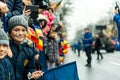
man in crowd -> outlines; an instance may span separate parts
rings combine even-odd
[[[118,5],[116,5],[115,8],[115,14],[113,18],[114,21],[116,22],[118,30],[118,39],[119,45],[118,50],[120,50],[120,10]]]
[[[85,32],[83,38],[83,43],[84,49],[86,53],[87,59],[87,64],[84,66],[88,67],[91,67],[91,62],[92,58],[91,53],[91,46],[93,42],[92,33],[90,33],[88,28],[85,28],[84,31]]]

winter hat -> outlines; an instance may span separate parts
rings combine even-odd
[[[44,16],[46,15],[39,14],[37,20],[44,20],[48,21],[48,19]]]
[[[1,29],[0,30],[0,44],[4,44],[9,45],[9,42],[7,34]]]
[[[8,28],[7,29],[8,33],[10,33],[12,29],[16,26],[22,26],[26,28],[26,31],[28,26],[28,21],[22,16],[24,15],[16,15],[18,16],[14,16],[11,18],[10,19],[8,22]]]

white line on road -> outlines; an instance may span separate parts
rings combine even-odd
[[[112,62],[109,63],[120,66],[120,63],[110,61]]]

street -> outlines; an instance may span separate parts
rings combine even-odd
[[[81,80],[120,80],[120,52],[116,51],[113,53],[106,53],[106,52],[102,50],[101,52],[103,53],[103,58],[104,56],[103,60],[99,60],[95,59],[97,58],[96,52],[95,54],[92,54],[92,67],[90,68],[84,66],[86,63],[86,57],[85,52],[81,51],[81,53],[80,57],[77,56],[77,52],[76,54],[70,49],[68,53],[68,54],[65,55],[65,63],[66,63],[70,62],[75,61],[77,62],[77,66],[79,78]]]

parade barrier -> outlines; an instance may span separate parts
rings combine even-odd
[[[45,72],[41,79],[39,80],[79,80],[77,69],[76,62],[70,62],[72,63],[68,63],[63,65],[49,70]]]

